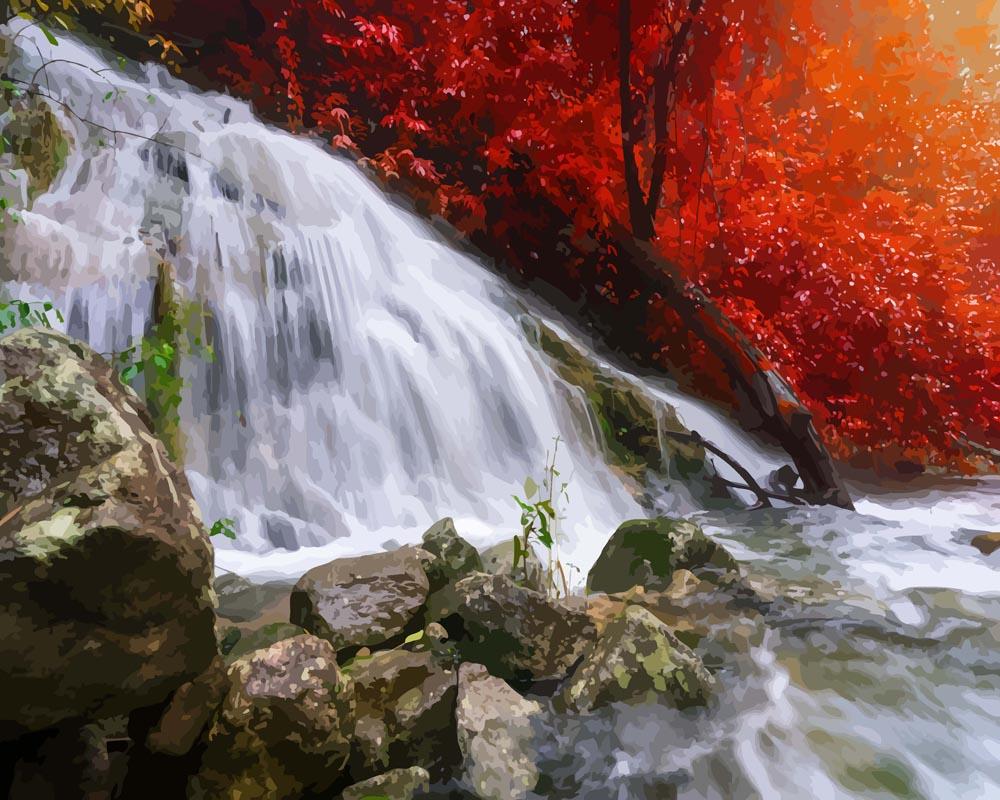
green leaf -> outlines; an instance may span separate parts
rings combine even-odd
[[[524,486],[525,496],[530,500],[535,495],[538,490],[538,485],[530,476],[525,479]]]
[[[118,56],[117,61],[119,68],[125,69],[127,62],[124,56]]]
[[[109,91],[104,95],[103,100],[106,101],[110,100],[114,93],[113,91]]]
[[[130,384],[136,378],[139,373],[139,365],[133,364],[126,367],[121,371],[120,376],[121,381],[126,384]]]
[[[550,518],[555,519],[556,515],[554,508],[548,499],[539,501],[536,505],[536,508],[542,511],[550,517]]]
[[[424,631],[420,630],[408,636],[404,640],[404,644],[408,644],[416,642],[421,640],[424,636]]]
[[[547,517],[544,515],[539,515],[540,530],[536,537],[539,542],[548,549],[551,549],[554,541],[549,530]]]
[[[534,512],[534,507],[522,500],[516,495],[512,495],[513,498],[524,512],[529,513]]]
[[[43,24],[39,22],[38,26],[45,36],[50,45],[54,46],[58,46],[58,41],[47,27]]]
[[[209,535],[212,536],[222,535],[228,538],[235,540],[237,537],[235,529],[235,520],[228,518],[223,518],[215,521],[210,528]]]

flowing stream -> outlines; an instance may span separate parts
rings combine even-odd
[[[49,300],[65,312],[65,329],[109,354],[138,341],[153,323],[155,288],[165,275],[215,356],[194,352],[181,359],[183,442],[186,470],[206,520],[234,518],[237,540],[216,539],[218,564],[244,574],[291,577],[330,558],[417,540],[431,521],[448,514],[477,545],[510,537],[519,517],[512,498],[529,475],[537,479],[558,436],[560,470],[568,485],[562,557],[585,572],[619,521],[659,511],[695,516],[781,597],[763,618],[749,620],[745,647],[722,648],[717,665],[723,688],[720,702],[706,713],[682,714],[657,708],[618,709],[582,720],[558,720],[544,743],[551,797],[614,798],[786,798],[1000,798],[1000,551],[986,559],[968,544],[975,532],[1000,528],[1000,482],[958,481],[904,494],[858,488],[858,512],[823,509],[702,509],[690,487],[661,476],[642,488],[608,465],[596,424],[577,388],[560,378],[529,333],[543,323],[647,398],[734,455],[762,479],[781,461],[717,413],[662,383],[624,374],[558,315],[513,289],[414,215],[390,201],[356,167],[309,141],[268,128],[236,99],[194,91],[159,68],[124,64],[68,37],[53,48],[38,30],[20,24],[7,74],[34,83],[61,103],[50,106],[71,141],[55,181],[30,200],[24,170],[7,171],[1,192],[19,212],[3,229],[0,277],[7,294]]]

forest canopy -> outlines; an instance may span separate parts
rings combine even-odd
[[[654,248],[721,307],[807,403],[828,446],[840,457],[907,458],[971,467],[979,454],[1000,448],[1000,315],[997,262],[1000,257],[1000,203],[993,194],[1000,177],[1000,64],[990,2],[938,3],[910,0],[789,3],[778,0],[427,0],[288,0],[218,0],[208,21],[199,2],[163,0],[153,6],[165,34],[194,44],[184,50],[189,62],[253,102],[259,111],[293,130],[314,132],[412,196],[423,211],[446,217],[489,255],[525,279],[553,285],[596,317],[610,320],[619,345],[642,363],[682,372],[701,393],[729,401],[720,365],[661,299],[619,261],[615,230],[648,225]]]

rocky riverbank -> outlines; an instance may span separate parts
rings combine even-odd
[[[728,553],[691,522],[663,518],[625,522],[611,537],[589,575],[587,596],[551,597],[533,570],[511,571],[511,544],[478,553],[446,517],[429,529],[419,544],[316,566],[293,584],[255,584],[232,573],[212,580],[212,548],[184,478],[154,437],[139,398],[88,348],[53,332],[21,331],[0,341],[0,424],[4,451],[0,479],[0,605],[3,663],[9,666],[0,715],[4,783],[12,797],[379,798],[454,796],[499,800],[545,795],[538,748],[554,715],[588,715],[614,703],[657,704],[690,711],[711,704],[717,680],[710,668],[713,648],[739,646],[739,622],[759,614],[768,605]]]

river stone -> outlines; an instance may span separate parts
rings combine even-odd
[[[489,548],[482,553],[482,558],[484,570],[487,574],[514,576],[517,582],[527,588],[546,593],[546,583],[544,569],[536,554],[532,551],[528,557],[527,568],[527,575],[525,575],[523,562],[519,562],[516,575],[513,575],[514,552],[513,537]]]
[[[342,657],[353,654],[362,646],[372,648],[394,643],[412,630],[422,628],[420,615],[429,594],[429,582],[423,566],[434,558],[422,548],[410,546],[387,552],[338,559],[310,570],[295,585],[290,600],[290,621],[306,630],[331,642]]]
[[[338,668],[332,646],[327,641],[311,635],[300,635],[254,652],[235,662],[228,671],[229,688],[204,740],[204,752],[199,770],[189,779],[187,797],[208,800],[278,800],[326,790],[339,778],[349,756],[355,720],[354,682]]]
[[[693,651],[677,639],[670,630],[649,611],[641,606],[629,606],[623,614],[609,624],[570,679],[559,697],[562,706],[573,711],[586,712],[614,702],[638,703],[655,702],[677,708],[705,705],[714,687],[714,680]]]
[[[4,665],[3,689],[0,693],[0,740],[57,725],[64,720],[106,718],[161,704],[177,689],[207,668],[216,654],[212,589],[213,552],[184,474],[171,463],[162,444],[151,433],[150,420],[134,391],[122,385],[107,362],[84,345],[49,330],[20,330],[0,340],[0,664]]]
[[[258,584],[234,573],[227,573],[214,580],[214,588],[218,599],[217,616],[236,622],[247,622],[258,618],[270,607],[276,605],[288,596],[291,587],[287,584],[273,583]]]
[[[357,706],[356,747],[351,771],[354,776],[375,774],[390,769],[420,765],[439,773],[458,760],[454,721],[457,686],[457,673],[438,664],[431,653],[394,650],[377,653],[369,658],[359,659],[350,665],[350,674],[354,681]]]
[[[457,644],[463,659],[483,663],[495,674],[518,681],[556,679],[564,677],[581,656],[596,631],[587,614],[570,603],[551,599],[539,592],[519,586],[509,576],[477,574],[461,580],[455,587],[458,598],[457,616],[461,619],[466,639]]]
[[[396,769],[353,785],[344,790],[339,800],[413,800],[419,793],[427,791],[430,786],[430,776],[426,770],[418,766],[404,769]]]
[[[972,546],[979,550],[984,555],[989,556],[1000,548],[1000,532],[995,533],[987,533],[978,535],[971,540]]]
[[[459,669],[457,710],[456,715],[458,743],[463,759],[461,782],[481,800],[521,800],[529,795],[538,783],[537,751],[533,743],[534,735],[533,720],[543,712],[540,704],[522,697],[502,679],[491,676],[484,665],[464,664]]]
[[[457,533],[452,519],[448,517],[437,522],[426,531],[422,538],[422,548],[435,557],[427,564],[426,572],[433,591],[475,572],[483,572],[483,562],[477,550]]]
[[[649,591],[662,591],[669,588],[675,569],[687,569],[699,575],[738,570],[738,565],[728,552],[704,533],[700,527],[690,522],[663,517],[653,519],[628,521],[621,524],[609,540],[588,575],[588,591],[609,593],[624,592],[635,586],[642,586]]]

